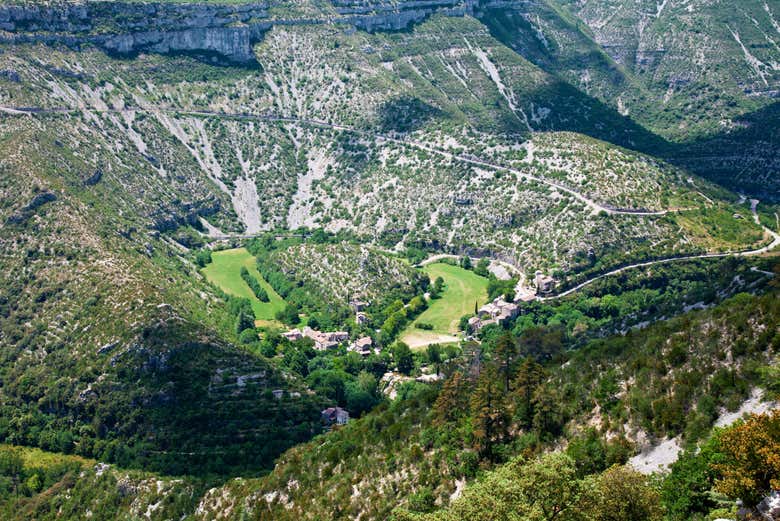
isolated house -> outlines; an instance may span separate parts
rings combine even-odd
[[[355,319],[357,324],[360,325],[364,325],[370,322],[370,320],[367,314],[363,312],[357,312],[356,315]]]
[[[321,411],[321,417],[322,421],[326,426],[339,425],[345,425],[349,419],[349,413],[345,410],[339,407],[330,407]]]
[[[552,292],[555,284],[555,281],[553,277],[544,274],[540,271],[536,271],[535,276],[535,283],[537,288],[537,292],[541,294],[546,294]]]

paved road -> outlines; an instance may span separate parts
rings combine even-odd
[[[536,298],[541,301],[549,301],[564,297],[573,293],[591,284],[596,281],[631,269],[678,261],[709,258],[716,258],[732,256],[746,257],[760,255],[768,252],[780,245],[780,235],[767,228],[764,228],[767,233],[772,236],[773,240],[769,245],[753,250],[734,252],[716,253],[674,257],[644,262],[628,265],[594,277],[583,282],[563,292],[553,296]]]
[[[509,172],[520,178],[541,183],[573,197],[586,205],[595,214],[601,212],[613,215],[657,216],[665,215],[669,210],[654,211],[620,208],[594,201],[581,193],[551,180],[531,175],[520,170],[495,163],[469,155],[454,154],[420,142],[319,120],[289,117],[270,114],[229,113],[216,111],[190,111],[156,107],[150,108],[135,107],[121,109],[65,108],[16,107],[0,106],[0,112],[15,115],[31,115],[77,113],[84,111],[99,113],[130,113],[137,112],[153,114],[158,113],[165,113],[204,117],[212,117],[271,122],[285,122],[332,129],[370,137],[383,141],[411,147],[444,157],[448,159],[462,162],[495,170]]]
[[[150,108],[137,107],[121,109],[63,108],[15,107],[0,106],[0,112],[13,115],[27,115],[77,113],[84,111],[100,113],[127,113],[138,112],[154,114],[163,113],[204,117],[212,117],[273,122],[287,122],[337,130],[375,138],[379,140],[412,147],[450,159],[493,169],[512,173],[521,178],[538,182],[570,195],[588,206],[594,213],[603,212],[614,215],[658,216],[668,214],[669,210],[653,211],[614,208],[594,201],[576,191],[550,180],[530,175],[521,171],[472,156],[454,154],[420,142],[404,139],[347,126],[311,119],[264,114],[231,113],[215,111],[189,111],[158,107]],[[543,302],[564,297],[577,291],[603,278],[636,268],[685,260],[733,256],[749,256],[763,254],[780,245],[780,235],[766,227],[763,228],[773,239],[772,243],[762,248],[748,251],[705,254],[667,258],[628,265],[594,277],[557,295],[537,298]],[[215,239],[252,238],[258,235],[237,234],[211,237]],[[751,209],[755,221],[759,223],[756,209],[758,200],[751,200]],[[424,264],[446,256],[442,255],[427,259]]]

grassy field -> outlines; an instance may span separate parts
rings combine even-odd
[[[26,468],[48,468],[67,463],[78,463],[84,466],[94,466],[97,462],[94,460],[75,455],[68,455],[57,453],[44,451],[40,449],[31,447],[17,446],[6,444],[0,444],[0,450],[4,451],[6,450],[14,452],[22,458],[23,463]]]
[[[256,269],[255,258],[244,248],[219,251],[212,254],[212,262],[201,271],[207,279],[227,293],[237,296],[250,299],[258,325],[265,325],[274,321],[276,312],[284,308],[285,302],[264,279]],[[269,302],[265,303],[257,299],[249,287],[241,277],[240,272],[242,266],[247,268],[251,274],[258,280],[269,296]]]
[[[414,321],[428,323],[434,326],[433,330],[428,331],[415,328],[412,322],[402,334],[400,339],[414,349],[426,346],[432,343],[445,343],[456,342],[460,339],[457,335],[459,321],[462,316],[474,312],[475,302],[481,307],[487,300],[487,278],[481,277],[471,271],[444,263],[434,263],[421,268],[433,280],[440,276],[445,280],[445,286],[440,298],[429,302],[429,308]]]
[[[672,217],[682,229],[690,241],[710,251],[722,251],[750,249],[757,246],[763,235],[761,228],[754,222],[749,210],[741,207],[737,212],[742,218],[734,218],[734,208],[704,208],[680,212]]]

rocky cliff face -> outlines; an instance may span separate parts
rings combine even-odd
[[[91,2],[82,4],[60,3],[45,5],[30,4],[8,5],[0,7],[0,29],[6,32],[1,37],[7,42],[28,42],[63,43],[67,45],[91,43],[118,54],[130,54],[141,51],[156,52],[192,52],[215,53],[235,62],[253,61],[252,44],[259,40],[268,28],[268,3],[258,3],[231,5],[189,4],[153,4],[110,2]]]
[[[0,42],[10,43],[37,42],[64,44],[73,46],[85,43],[95,44],[109,52],[125,55],[143,51],[160,53],[187,52],[218,55],[232,62],[245,63],[254,61],[252,47],[273,25],[291,25],[341,23],[366,31],[401,30],[434,14],[461,16],[474,13],[481,5],[492,3],[475,0],[416,0],[408,2],[335,0],[332,9],[321,9],[313,16],[301,16],[284,2],[261,2],[241,4],[149,3],[96,1],[83,3],[59,2],[45,4],[26,2],[0,6]]]

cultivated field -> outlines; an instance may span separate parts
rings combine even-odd
[[[276,312],[284,308],[284,301],[278,294],[263,278],[256,268],[255,259],[244,247],[235,249],[219,251],[212,254],[212,262],[201,271],[207,279],[227,293],[240,297],[248,298],[251,302],[255,317],[260,325],[274,320]],[[246,267],[251,275],[257,279],[269,296],[269,302],[265,303],[257,299],[249,287],[240,275],[241,267]]]
[[[487,288],[488,280],[475,274],[471,271],[444,263],[432,263],[421,269],[434,281],[438,277],[442,277],[445,282],[445,286],[440,298],[429,301],[429,308],[420,315],[401,335],[401,340],[414,348],[422,347],[434,343],[446,343],[459,341],[458,332],[458,324],[461,317],[474,312],[475,302],[479,307],[487,301]],[[434,330],[423,330],[413,327],[416,322],[428,323],[434,326]]]

